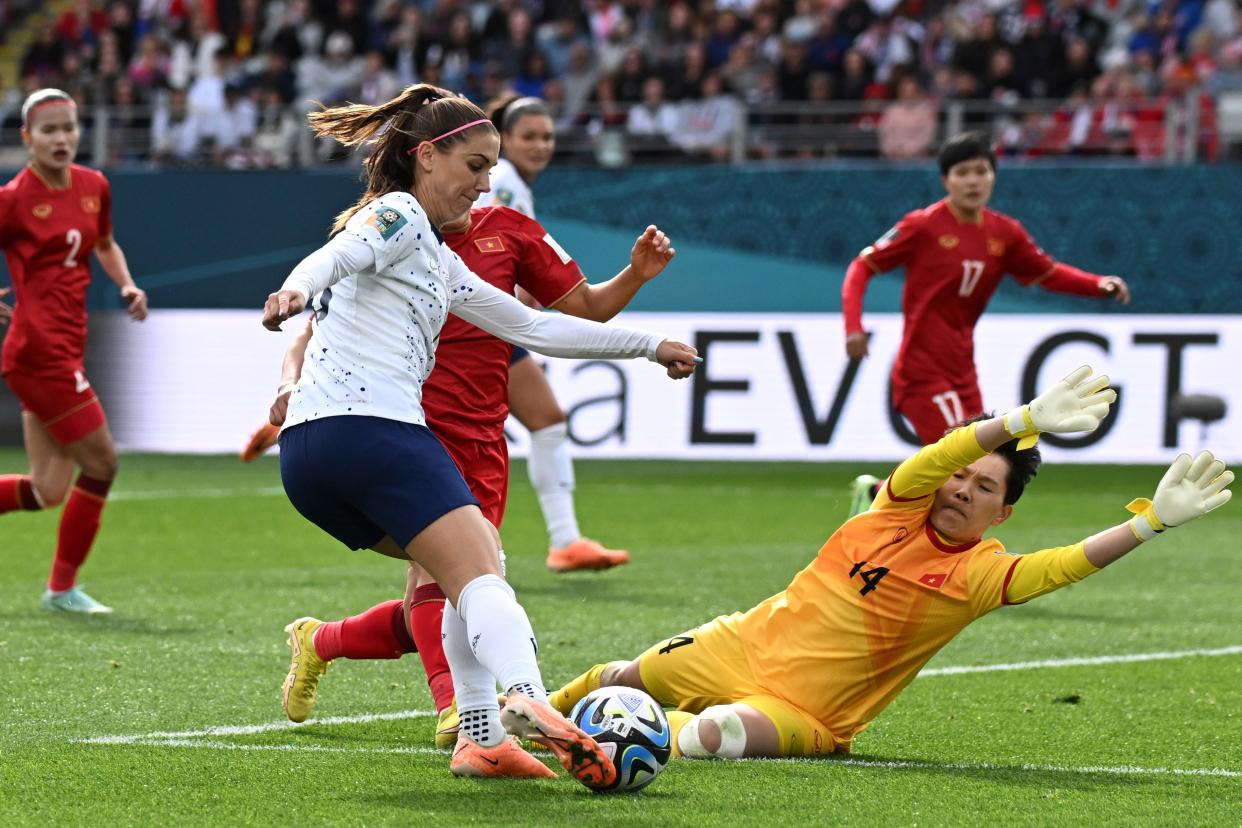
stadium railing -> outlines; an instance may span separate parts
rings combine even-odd
[[[928,101],[915,135],[901,132],[910,119],[884,119],[891,101],[725,103],[705,117],[702,102],[675,105],[678,126],[668,134],[635,134],[627,128],[628,106],[586,106],[571,117],[557,118],[559,161],[606,166],[673,163],[745,163],[769,160],[849,159],[916,160],[930,158],[943,138],[970,127],[990,131],[1003,154],[1026,159],[1073,158],[1179,164],[1236,158],[1242,143],[1242,101],[1225,95],[1218,104],[1194,91],[1181,97],[1134,100],[1021,100],[1003,103],[987,100]],[[214,136],[229,131],[174,123],[172,133],[156,107],[87,106],[80,111],[83,132],[79,159],[99,167],[250,168],[316,167],[357,160],[332,142],[316,141],[304,126],[304,111],[291,106],[276,119],[267,117],[262,133],[239,143]],[[25,162],[18,112],[0,110],[0,169],[14,169]],[[197,136],[185,142],[178,130],[196,129]]]

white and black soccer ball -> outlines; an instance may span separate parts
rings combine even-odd
[[[658,702],[645,692],[627,687],[603,687],[592,692],[580,700],[572,710],[570,717],[575,724],[596,741],[612,760],[617,770],[617,781],[609,788],[595,789],[605,792],[633,792],[644,788],[661,772],[670,759],[672,731],[664,711]]]

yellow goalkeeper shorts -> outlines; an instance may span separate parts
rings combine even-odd
[[[826,726],[802,709],[761,686],[754,679],[742,642],[733,626],[741,613],[722,617],[656,644],[639,656],[640,676],[648,692],[663,705],[695,714],[715,705],[743,704],[760,712],[774,723],[779,735],[782,756],[811,756],[840,752],[844,747],[835,742]]]

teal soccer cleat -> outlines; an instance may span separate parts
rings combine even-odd
[[[40,604],[43,608],[51,611],[86,614],[109,614],[113,612],[112,608],[104,605],[91,597],[80,587],[76,587],[60,592],[45,591],[41,599]]]

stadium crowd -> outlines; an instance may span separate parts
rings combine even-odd
[[[22,58],[4,106],[10,129],[23,93],[45,86],[63,87],[83,103],[108,106],[110,161],[277,167],[343,158],[339,147],[308,144],[302,118],[314,103],[381,102],[409,83],[424,81],[451,88],[481,102],[508,88],[549,101],[561,135],[595,139],[610,133],[676,158],[727,159],[742,106],[749,124],[803,127],[809,139],[792,154],[816,156],[834,152],[814,139],[816,127],[846,129],[872,137],[862,151],[894,159],[926,158],[937,143],[949,105],[960,101],[966,126],[991,126],[1003,150],[1025,154],[1084,152],[1161,157],[1170,102],[1199,100],[1199,126],[1210,126],[1220,94],[1242,91],[1242,15],[1235,0],[508,0],[74,0],[72,7],[38,32]],[[10,30],[36,5],[25,0],[0,0]],[[765,150],[761,142],[747,149],[752,154],[788,153],[789,146]],[[1031,100],[1056,102],[1031,108]]]

